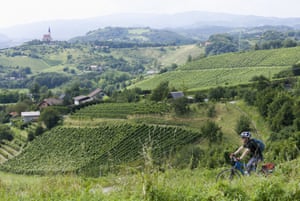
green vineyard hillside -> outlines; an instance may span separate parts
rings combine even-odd
[[[230,53],[213,56],[208,57],[192,62],[190,62],[180,67],[180,70],[196,70],[205,69],[228,68],[233,68],[256,67],[276,67],[291,66],[296,63],[300,61],[300,47],[296,47],[294,48],[285,48],[269,50],[264,50],[254,51],[239,53]]]
[[[253,51],[241,53],[231,53],[208,57],[198,60],[190,62],[178,68],[177,70],[149,77],[143,80],[137,82],[132,86],[148,90],[154,89],[161,81],[169,81],[170,85],[180,90],[187,89],[190,91],[200,90],[220,86],[236,86],[242,84],[248,84],[253,76],[258,76],[262,75],[270,79],[276,74],[283,70],[290,68],[294,64],[300,61],[300,50],[299,46],[294,48],[287,48],[268,50]]]
[[[176,127],[157,126],[153,126],[142,124],[120,124],[116,125],[108,125],[91,128],[77,128],[57,127],[46,133],[29,144],[26,150],[16,157],[3,164],[0,169],[16,173],[37,174],[75,172],[87,172],[91,174],[98,173],[103,168],[105,169],[107,165],[118,165],[135,161],[141,161],[142,157],[141,152],[144,146],[151,146],[155,151],[153,152],[156,159],[162,158],[166,156],[171,152],[177,148],[188,143],[194,142],[201,137],[201,133]]]
[[[287,67],[272,67],[268,68],[258,67],[246,67],[244,68],[233,68],[231,69],[227,68],[198,70],[174,71],[163,74],[158,75],[145,80],[141,81],[134,85],[134,87],[138,87],[145,90],[151,90],[157,87],[159,82],[160,83],[164,81],[169,81],[169,85],[176,88],[177,90],[181,90],[188,89],[188,91],[193,91],[202,90],[215,87],[222,86],[233,86],[245,84],[249,84],[250,80],[255,76],[263,75],[268,78],[272,78],[273,75],[278,73],[283,70],[287,69]]]

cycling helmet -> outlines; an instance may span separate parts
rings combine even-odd
[[[243,132],[239,135],[243,138],[250,138],[251,137],[251,133],[249,131],[245,131]]]

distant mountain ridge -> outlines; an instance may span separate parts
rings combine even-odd
[[[92,31],[88,32],[86,35],[73,38],[68,41],[73,42],[88,42],[103,41],[123,43],[127,43],[157,45],[181,45],[195,43],[195,41],[189,38],[183,36],[175,32],[167,30],[161,29],[154,29],[147,27],[138,27],[134,28],[134,27],[129,28],[119,27],[105,27],[107,28],[102,28]]]
[[[71,20],[64,20],[44,21],[35,23],[19,25],[0,29],[0,42],[4,38],[9,38],[11,42],[19,41],[21,42],[36,39],[41,39],[42,35],[46,33],[49,27],[51,27],[52,33],[54,40],[67,40],[71,38],[84,35],[90,31],[109,26],[128,27],[149,27],[157,29],[167,28],[169,29],[180,28],[191,29],[208,26],[235,27],[248,27],[268,25],[284,25],[299,28],[300,26],[300,18],[281,18],[269,17],[238,15],[229,14],[198,11],[187,12],[172,14],[148,14],[130,13],[109,15],[92,18]],[[2,34],[5,35],[3,38]]]

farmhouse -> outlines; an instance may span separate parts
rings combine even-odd
[[[170,93],[169,97],[175,99],[179,98],[184,97],[184,93],[180,91],[178,92],[170,92]]]
[[[92,100],[89,96],[79,95],[81,96],[77,96],[73,98],[75,106],[76,105],[80,105],[80,104],[92,101],[93,99]]]
[[[40,111],[32,111],[28,112],[21,112],[21,117],[22,117],[24,122],[27,123],[34,121],[37,121],[40,116]]]
[[[52,98],[46,98],[48,99],[44,99],[39,105],[39,107],[40,109],[45,108],[49,106],[61,105],[63,104],[63,100],[62,99]]]
[[[97,71],[102,72],[103,70],[101,66],[95,65],[91,65],[89,68],[89,70],[93,71]]]
[[[88,96],[92,98],[101,98],[102,96],[102,90],[99,88],[97,88],[97,89],[91,92]]]
[[[83,103],[89,102],[102,97],[102,93],[103,94],[101,89],[99,88],[97,88],[97,89],[93,91],[89,94],[87,96],[83,95],[78,96],[73,98],[74,102],[75,105],[79,105]]]

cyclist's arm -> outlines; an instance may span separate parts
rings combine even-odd
[[[242,154],[240,158],[241,161],[245,156],[246,155],[250,152],[250,149],[246,148],[244,152]]]
[[[239,147],[233,154],[233,155],[237,155],[244,147],[243,145]]]

